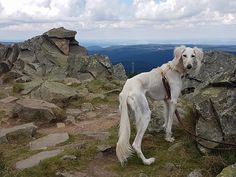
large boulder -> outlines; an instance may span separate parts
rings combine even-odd
[[[2,45],[0,47],[0,74],[8,72],[12,67],[14,63],[17,59],[18,53],[19,55],[19,50],[18,45],[14,44],[10,46],[6,46]]]
[[[235,67],[236,63],[236,59],[233,55],[220,52],[207,52],[203,60],[203,64],[198,75],[194,77],[192,72],[190,75],[189,80],[187,80],[187,85],[185,81],[185,87],[194,88],[194,92],[187,95],[185,97],[193,102],[194,106],[194,110],[197,114],[196,121],[197,119],[196,128],[196,134],[202,137],[221,142],[236,143],[236,131],[235,127],[236,123],[236,80],[236,71]],[[206,141],[200,139],[199,142],[203,147],[214,148],[220,145],[219,144]],[[207,149],[203,149],[200,145],[202,152],[206,152]]]
[[[236,175],[236,162],[235,164],[228,166],[222,170],[222,172],[215,177],[235,177]]]
[[[63,105],[69,103],[69,101],[73,100],[78,99],[78,91],[73,88],[61,83],[48,81],[45,81],[38,89],[31,92],[31,96],[34,98],[38,98],[41,99],[54,103]]]
[[[60,108],[54,104],[41,100],[33,99],[25,98],[27,99],[23,99],[16,101],[16,105],[13,110],[13,116],[14,118],[18,118],[23,122],[32,122],[32,121],[39,125],[41,125],[44,123],[48,123],[60,121],[65,119],[66,117],[65,112]]]
[[[0,131],[0,144],[3,143],[22,143],[20,142],[30,141],[32,139],[36,132],[37,127],[32,123],[27,123],[29,124],[25,124],[16,126],[9,128],[1,128]]]

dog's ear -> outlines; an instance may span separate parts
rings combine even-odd
[[[202,49],[196,47],[192,48],[194,49],[194,52],[196,57],[197,63],[196,74],[198,74],[201,67],[202,61],[204,54]]]
[[[178,60],[181,58],[182,54],[186,48],[184,45],[182,45],[180,46],[175,48],[174,51],[174,58]]]

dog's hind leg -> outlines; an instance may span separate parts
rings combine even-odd
[[[140,96],[136,97],[135,102],[137,106],[136,105],[135,114],[136,123],[137,133],[135,139],[132,145],[132,146],[135,150],[137,153],[137,154],[142,160],[145,165],[149,165],[153,163],[155,160],[155,158],[152,158],[146,159],[142,152],[141,147],[142,139],[145,132],[149,123],[151,116],[151,111],[150,111],[146,97],[143,95],[138,95]]]

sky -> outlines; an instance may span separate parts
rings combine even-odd
[[[63,26],[68,29],[76,30],[77,34],[76,38],[80,41],[101,41],[105,42],[114,41],[145,43],[179,42],[184,41],[188,43],[220,43],[225,44],[236,41],[236,0],[0,0],[0,41],[21,41],[43,33],[49,29]]]

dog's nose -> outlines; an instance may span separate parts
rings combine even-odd
[[[190,65],[189,63],[187,66],[187,69],[191,69],[192,67],[191,63]]]

